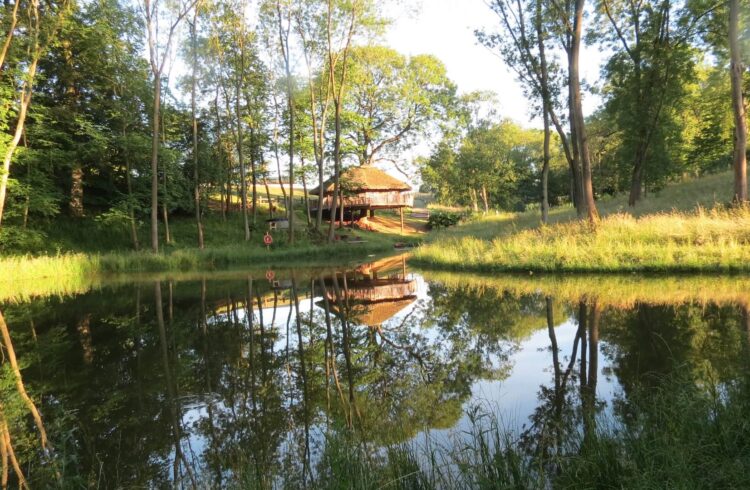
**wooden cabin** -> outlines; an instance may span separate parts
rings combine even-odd
[[[356,167],[351,167],[343,171],[340,177],[340,184],[343,197],[343,210],[353,216],[359,211],[359,217],[364,217],[368,211],[372,217],[376,209],[397,209],[402,210],[406,207],[413,207],[414,198],[411,186],[404,182],[371,165]],[[332,178],[323,183],[324,191],[324,198],[321,204],[326,215],[330,217],[331,209],[333,204],[334,182]],[[309,192],[314,196],[319,195],[319,186]],[[336,210],[341,211],[340,198],[337,202]]]

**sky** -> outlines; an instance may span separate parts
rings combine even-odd
[[[529,119],[530,110],[520,85],[498,55],[477,43],[474,33],[476,28],[495,30],[499,25],[499,18],[487,5],[485,0],[421,0],[418,5],[399,3],[387,13],[394,21],[385,35],[386,43],[403,54],[433,54],[445,63],[450,78],[456,83],[461,93],[479,90],[493,91],[498,94],[500,116],[514,120],[521,125],[538,127],[540,123]],[[591,84],[597,81],[602,57],[596,48],[583,48],[580,61],[582,78]],[[598,98],[589,94],[584,94],[584,112],[589,115],[599,103]]]

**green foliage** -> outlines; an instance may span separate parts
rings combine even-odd
[[[422,176],[426,189],[435,192],[440,202],[445,204],[471,206],[476,210],[485,206],[484,195],[487,197],[487,209],[522,210],[530,203],[539,202],[540,176],[542,153],[543,133],[537,130],[525,129],[507,120],[496,123],[484,120],[472,123],[456,148],[448,138],[443,140],[428,159],[422,161]],[[566,178],[566,164],[560,147],[556,145],[552,152],[550,187],[550,202],[561,203],[567,195]]]
[[[430,214],[427,225],[430,229],[436,229],[445,228],[456,225],[465,217],[465,213],[455,212],[432,211]]]

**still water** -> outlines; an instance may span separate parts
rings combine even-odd
[[[521,444],[544,444],[554,420],[569,419],[572,426],[555,434],[556,441],[585,430],[591,417],[613,424],[627,415],[630,392],[638,386],[653,384],[677,370],[689,374],[697,386],[720,386],[735,379],[748,365],[748,314],[740,279],[550,278],[440,274],[410,270],[406,257],[391,257],[350,269],[283,270],[221,273],[189,277],[119,278],[73,294],[45,296],[1,303],[3,342],[0,388],[0,442],[12,482],[21,474],[36,487],[56,482],[99,488],[223,486],[243,475],[268,488],[282,481],[311,482],[334,434],[352,433],[375,454],[397,444],[447,448],[476,428],[478,414],[489,414]]]

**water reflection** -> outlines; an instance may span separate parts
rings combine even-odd
[[[748,367],[748,309],[744,303],[691,301],[681,294],[676,303],[643,299],[623,305],[596,294],[595,286],[581,294],[567,294],[510,281],[507,288],[481,279],[431,280],[409,271],[405,259],[397,256],[344,271],[276,271],[183,281],[168,280],[123,282],[65,299],[51,297],[1,306],[0,322],[3,344],[0,414],[0,452],[3,485],[44,486],[54,483],[108,487],[138,486],[221,487],[230,484],[267,488],[282,481],[289,486],[312,487],[331,451],[328,443],[338,434],[355,434],[374,456],[382,447],[467,428],[471,407],[490,398],[499,412],[515,413],[519,447],[548,466],[549,470],[571,450],[571,442],[583,438],[583,448],[595,437],[602,413],[626,423],[632,415],[631,394],[642,386],[657,386],[661,378],[677,370],[689,373],[698,390],[731,382]]]

